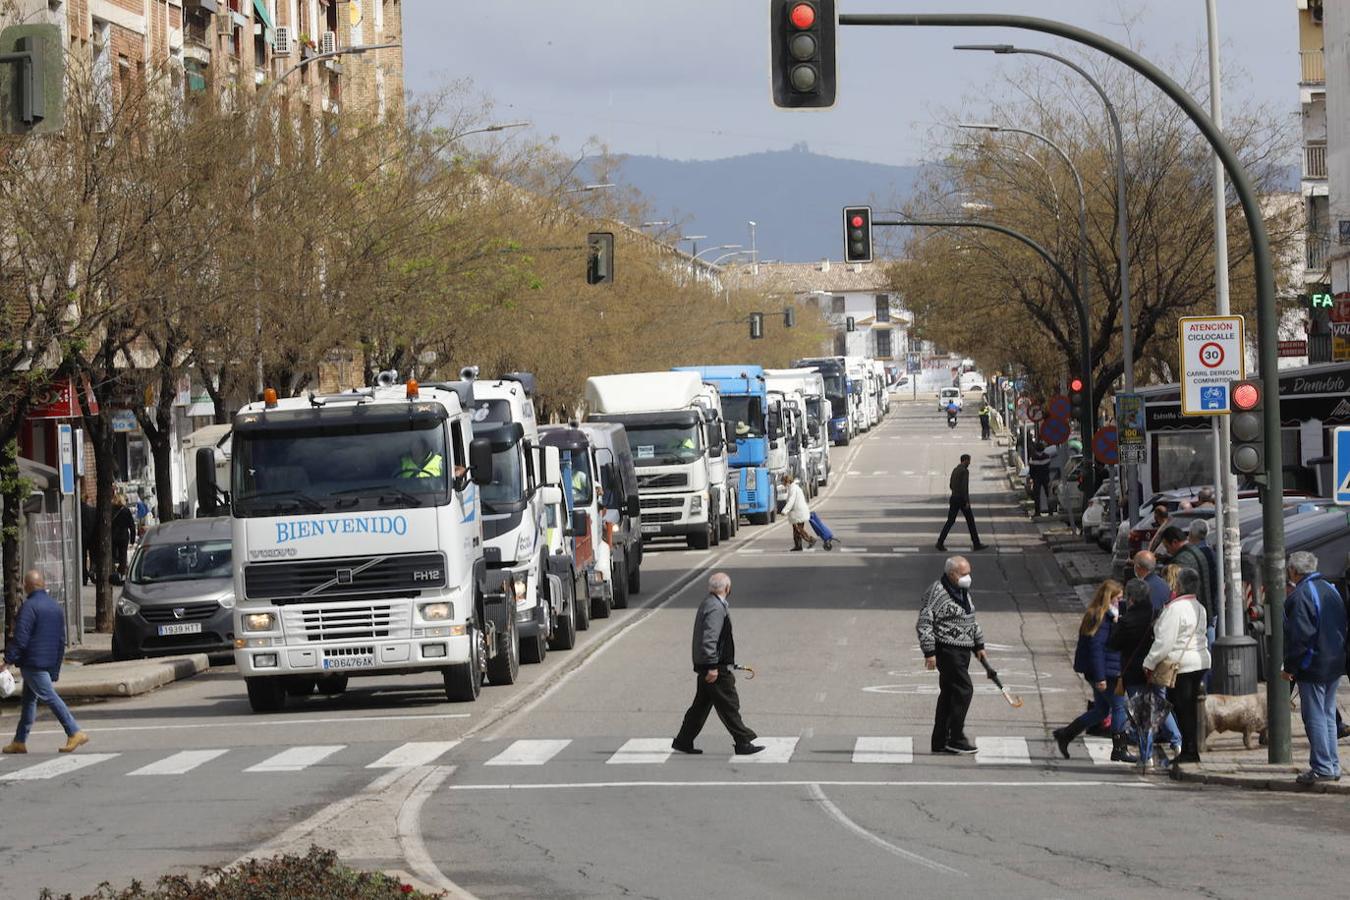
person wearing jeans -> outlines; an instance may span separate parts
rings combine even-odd
[[[1093,692],[1093,706],[1064,727],[1054,730],[1053,736],[1063,757],[1070,758],[1069,745],[1072,740],[1088,729],[1101,723],[1110,715],[1112,738],[1111,761],[1134,763],[1138,759],[1130,754],[1125,733],[1127,716],[1125,697],[1115,692],[1115,683],[1121,674],[1121,660],[1119,651],[1110,649],[1110,638],[1118,618],[1123,589],[1119,582],[1109,579],[1100,585],[1081,621],[1074,661],[1074,671],[1083,675]]]
[[[1143,662],[1144,674],[1152,683],[1154,671],[1164,662],[1176,665],[1176,682],[1168,691],[1168,699],[1172,702],[1181,736],[1181,752],[1173,762],[1200,763],[1198,700],[1203,685],[1204,673],[1210,668],[1211,660],[1205,636],[1206,622],[1205,608],[1195,595],[1201,586],[1201,576],[1195,569],[1187,567],[1179,570],[1177,595],[1169,602],[1155,623],[1153,644]]]
[[[41,573],[31,570],[24,577],[25,600],[15,618],[14,636],[5,648],[5,662],[20,669],[23,682],[21,709],[14,740],[0,751],[6,754],[22,754],[27,752],[26,742],[35,721],[38,702],[47,705],[65,730],[67,742],[59,751],[71,752],[89,740],[55,690],[53,683],[58,680],[65,650],[65,617],[60,605],[45,591],[45,580]]]
[[[1337,718],[1336,693],[1339,682],[1346,669],[1347,610],[1338,592],[1317,570],[1318,558],[1309,552],[1298,551],[1289,555],[1286,574],[1290,592],[1285,604],[1285,654],[1281,676],[1297,683],[1302,718],[1310,747],[1310,768],[1296,777],[1299,784],[1339,780],[1341,772],[1337,743]]]

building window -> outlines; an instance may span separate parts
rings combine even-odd
[[[874,357],[879,358],[892,358],[892,336],[890,330],[875,330],[872,332],[875,337],[875,348]]]
[[[875,298],[875,320],[879,323],[891,322],[890,311],[890,298],[888,294],[878,294]]]
[[[113,76],[110,23],[95,19],[92,24],[92,62],[94,81],[94,89],[99,107],[106,121],[111,119],[113,110]]]
[[[832,307],[831,311],[833,315],[846,315],[846,304],[845,297],[841,296],[832,296]]]

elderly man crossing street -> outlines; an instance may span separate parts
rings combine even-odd
[[[974,754],[977,748],[967,738],[964,729],[965,720],[974,692],[968,670],[972,651],[981,660],[985,659],[983,630],[976,619],[970,589],[972,584],[971,565],[963,556],[953,556],[945,560],[943,575],[927,589],[923,597],[916,625],[916,629],[926,668],[939,672],[939,692],[930,747],[934,754]]]
[[[731,579],[725,572],[716,572],[709,578],[708,593],[697,612],[693,634],[693,667],[697,674],[695,697],[672,744],[674,750],[688,754],[702,754],[693,744],[707,720],[709,712],[715,709],[723,724],[733,737],[735,755],[751,755],[761,752],[765,747],[753,743],[758,736],[742,721],[734,674],[735,662],[735,645],[728,600],[731,590]]]

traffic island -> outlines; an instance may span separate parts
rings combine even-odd
[[[188,678],[208,670],[210,665],[206,654],[187,655],[130,661],[83,665],[67,663],[61,670],[61,676],[55,687],[64,699],[96,699],[137,696],[174,682]],[[16,702],[20,694],[17,690],[13,698]],[[16,681],[20,686],[23,679],[16,677]]]

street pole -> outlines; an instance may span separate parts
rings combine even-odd
[[[1216,152],[1242,206],[1251,241],[1256,289],[1258,355],[1266,402],[1263,409],[1265,469],[1261,476],[1267,501],[1262,504],[1263,559],[1262,564],[1265,597],[1272,603],[1280,603],[1285,595],[1285,542],[1283,512],[1283,461],[1278,370],[1278,312],[1270,242],[1258,196],[1239,158],[1220,130],[1190,94],[1154,64],[1128,48],[1095,33],[1057,21],[1033,17],[999,14],[849,14],[839,16],[839,25],[880,26],[1011,27],[1041,32],[1089,46],[1118,60],[1148,79],[1187,114]],[[1291,760],[1289,683],[1277,677],[1267,679],[1268,760],[1275,764],[1287,763]],[[1283,616],[1271,613],[1267,605],[1266,625],[1270,660],[1282,660],[1284,649]],[[1130,367],[1130,353],[1126,352],[1126,365]]]

